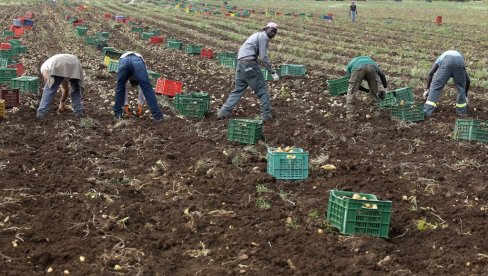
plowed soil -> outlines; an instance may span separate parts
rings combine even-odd
[[[158,95],[165,117],[164,122],[155,125],[147,115],[141,118],[130,117],[117,124],[113,124],[111,107],[117,78],[102,65],[102,54],[76,35],[62,14],[76,14],[75,9],[60,7],[54,9],[38,6],[5,7],[4,28],[14,15],[21,15],[30,9],[36,13],[35,27],[20,39],[29,52],[21,58],[27,75],[40,76],[39,69],[45,59],[56,53],[77,54],[84,66],[87,88],[84,95],[85,119],[77,119],[69,112],[56,115],[56,99],[47,119],[37,120],[34,115],[41,95],[22,93],[20,108],[7,110],[7,118],[0,121],[0,275],[42,275],[51,267],[57,275],[66,270],[75,275],[230,275],[237,274],[260,275],[444,275],[482,275],[488,273],[488,242],[486,234],[488,199],[486,166],[488,151],[486,144],[458,141],[451,138],[456,116],[452,104],[454,96],[443,95],[439,112],[432,118],[416,124],[395,121],[386,116],[368,119],[366,101],[360,100],[360,117],[352,121],[345,120],[345,97],[329,97],[325,81],[328,75],[326,68],[307,68],[309,75],[298,78],[287,77],[268,86],[272,99],[274,119],[264,125],[265,138],[256,145],[246,146],[226,140],[228,120],[217,121],[216,112],[232,88],[233,71],[219,66],[216,61],[189,55],[141,40],[126,27],[104,22],[101,11],[81,12],[91,30],[110,31],[109,45],[122,50],[136,50],[144,56],[149,68],[167,78],[184,81],[185,91],[204,91],[212,96],[212,111],[204,120],[180,118],[171,107],[173,101]],[[333,189],[369,193],[393,202],[389,239],[360,236],[343,236],[325,221],[329,193]],[[297,182],[276,180],[266,173],[266,147],[289,146],[302,148],[310,153],[309,179]],[[256,98],[250,90],[239,104],[232,118],[252,118],[260,114]],[[480,96],[488,91],[479,90],[470,97],[470,118],[488,119],[485,100]],[[417,220],[425,220],[436,229],[418,230]],[[266,210],[257,205],[257,199],[265,200],[271,206]],[[338,169],[328,172],[319,167],[333,163]],[[164,29],[162,35],[178,37],[178,32]],[[182,40],[198,43],[197,39],[181,37]],[[415,91],[420,102],[420,91]]]

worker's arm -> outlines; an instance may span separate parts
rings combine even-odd
[[[426,88],[427,90],[431,88],[430,87],[432,80],[433,76],[437,70],[439,66],[437,63],[434,63],[434,64],[431,69],[428,75],[427,86]]]
[[[467,72],[466,73],[466,95],[467,97],[470,86],[470,78]]]
[[[385,74],[383,73],[381,69],[378,68],[378,74],[382,83],[384,88],[387,88],[387,82]]]

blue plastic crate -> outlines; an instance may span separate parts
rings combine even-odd
[[[279,152],[277,148],[268,148],[267,157],[267,173],[273,176],[277,179],[288,180],[302,180],[308,178],[308,160],[309,156],[308,152],[304,152],[302,148],[294,148],[288,152]]]

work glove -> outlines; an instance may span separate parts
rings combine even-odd
[[[273,74],[272,72],[272,77],[274,81],[278,81],[279,79],[279,77],[277,73],[275,71]]]
[[[380,91],[378,95],[379,99],[384,100],[387,92],[386,88],[385,90]]]
[[[423,99],[426,100],[428,98],[429,90],[430,89],[426,89],[423,94]]]

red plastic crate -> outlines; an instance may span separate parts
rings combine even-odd
[[[3,50],[7,50],[11,49],[11,45],[8,43],[0,43],[0,49]]]
[[[162,44],[164,41],[164,37],[162,36],[152,36],[150,40],[150,43],[153,44]]]
[[[20,92],[19,94],[19,89],[0,89],[0,99],[6,100],[5,101],[5,107],[7,108],[11,107],[15,107],[19,106],[20,102],[19,98]]]
[[[182,82],[178,81],[168,80],[163,78],[159,78],[157,81],[155,92],[159,94],[165,95],[168,96],[174,96],[177,94],[181,94],[182,92]]]
[[[74,27],[81,26],[84,24],[84,20],[83,19],[79,19],[75,21],[72,23],[73,28]]]
[[[105,13],[104,16],[105,19],[112,19],[112,14],[108,13]]]
[[[23,35],[24,35],[24,28],[20,27],[22,28],[16,28],[12,31],[14,31],[14,37],[19,37]]]
[[[24,72],[24,67],[22,63],[15,63],[7,65],[7,68],[15,68],[17,69],[16,73],[17,71],[17,76],[21,76]]]
[[[208,49],[202,48],[201,52],[201,56],[205,58],[209,58],[209,59],[213,58],[214,54],[213,50],[212,49]]]

